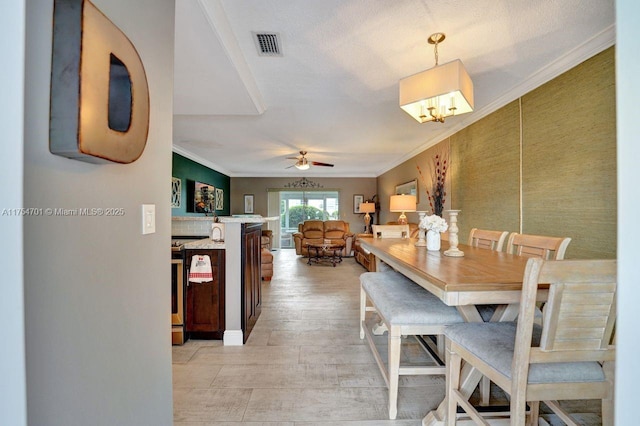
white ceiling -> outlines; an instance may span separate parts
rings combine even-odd
[[[174,151],[231,176],[272,176],[375,177],[615,43],[614,0],[176,0],[175,76],[174,91]],[[433,46],[427,44],[428,35],[443,31],[447,37],[439,47],[439,63],[461,58],[473,81],[475,92],[475,112],[447,119],[445,123],[418,123],[398,107],[398,80],[434,66]],[[259,56],[251,32],[279,32],[283,53],[281,57]],[[304,172],[288,167],[296,161],[286,159],[302,150],[308,151],[308,160],[336,164],[332,167],[312,167]]]

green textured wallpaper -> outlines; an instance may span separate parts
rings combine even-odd
[[[558,236],[568,236],[573,239],[567,250],[566,258],[614,258],[616,251],[616,153],[615,52],[612,47],[557,78],[522,97],[523,132],[523,232],[528,233],[541,233]]]
[[[513,232],[519,230],[519,164],[520,160],[519,137],[519,108],[517,100],[457,133],[451,137],[452,185],[452,209],[461,209],[459,216],[460,241],[466,243],[471,228],[502,230]]]

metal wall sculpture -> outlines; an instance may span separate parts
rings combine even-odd
[[[91,163],[115,162],[120,163],[130,163],[138,159],[144,150],[149,130],[149,89],[143,64],[134,46],[122,31],[88,0],[55,0],[54,5],[50,119],[50,151],[54,154]]]

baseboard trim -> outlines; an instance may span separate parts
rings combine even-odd
[[[223,342],[224,346],[243,346],[243,334],[242,330],[225,330],[223,338]]]

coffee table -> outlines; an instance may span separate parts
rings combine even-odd
[[[342,263],[342,251],[345,247],[345,243],[308,243],[307,248],[309,256],[307,264],[312,265],[312,260],[316,263],[320,263],[324,261],[329,261],[334,268],[337,263]],[[315,256],[312,256],[312,251],[315,251]]]

